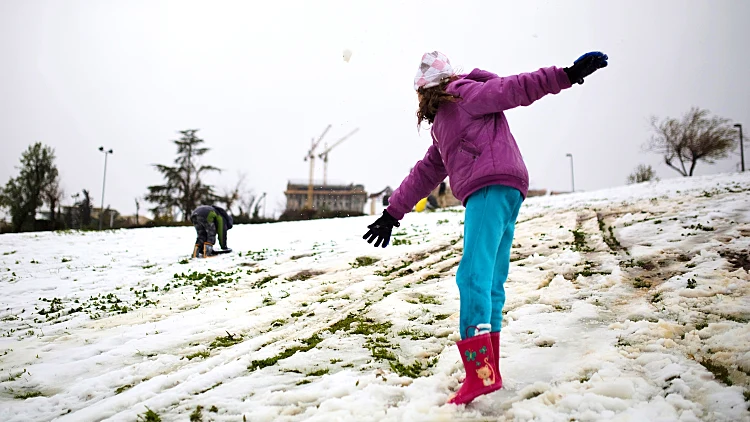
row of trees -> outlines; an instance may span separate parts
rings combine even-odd
[[[59,172],[55,163],[55,154],[53,149],[40,143],[35,143],[25,150],[21,156],[18,176],[10,178],[4,187],[0,189],[0,207],[5,208],[11,216],[11,228],[16,232],[25,231],[52,230],[73,228],[77,229],[94,228],[92,216],[93,206],[93,199],[88,190],[83,189],[81,193],[76,193],[70,196],[74,201],[72,206],[62,206],[65,195],[60,183]],[[49,211],[44,219],[37,220],[37,213],[45,205]],[[108,217],[110,212],[106,210],[101,215]]]
[[[222,171],[217,167],[201,163],[203,157],[210,149],[204,146],[205,141],[197,136],[198,129],[179,131],[181,137],[173,142],[177,147],[177,155],[172,165],[156,164],[155,169],[165,178],[162,184],[150,186],[144,199],[154,205],[150,210],[154,214],[156,224],[171,224],[188,221],[193,210],[201,204],[220,204],[233,214],[237,223],[270,221],[259,215],[264,195],[256,195],[245,186],[246,178],[241,174],[235,186],[223,189],[223,194],[217,194],[214,187],[205,181],[207,175]],[[61,206],[64,196],[61,186],[53,149],[40,143],[35,143],[22,154],[18,176],[11,178],[0,191],[0,206],[9,210],[14,231],[47,230],[61,228],[92,228],[92,198],[87,190],[72,196],[74,204],[63,212]],[[692,108],[682,119],[668,118],[660,121],[652,117],[653,135],[643,149],[662,155],[666,165],[684,176],[692,176],[699,160],[711,164],[719,159],[727,157],[736,146],[737,132],[728,119],[713,116],[706,110]],[[627,179],[628,184],[656,180],[652,166],[640,165]],[[36,220],[37,212],[44,204],[50,209],[50,218],[43,223]],[[136,199],[136,209],[140,212],[140,201]],[[107,210],[99,212],[103,218]]]
[[[173,141],[177,146],[177,156],[172,166],[160,164],[153,166],[164,176],[164,184],[149,186],[144,199],[154,205],[150,210],[155,215],[155,225],[173,224],[188,221],[193,210],[201,204],[221,204],[232,214],[236,223],[247,223],[269,221],[259,214],[264,196],[258,196],[246,187],[246,176],[240,175],[237,183],[232,187],[224,189],[223,194],[217,194],[213,186],[205,182],[205,178],[209,173],[222,171],[214,166],[200,164],[201,159],[209,150],[196,134],[195,129],[180,131],[181,138]],[[93,199],[87,189],[72,195],[73,205],[63,207],[64,194],[55,162],[54,149],[41,143],[35,143],[22,153],[18,175],[9,179],[4,188],[0,188],[0,207],[7,209],[10,215],[12,229],[17,232],[24,231],[51,230],[66,228],[82,229],[95,228],[98,224],[98,219],[92,219]],[[100,210],[99,218],[108,219],[117,213],[108,209]],[[44,218],[37,221],[37,212],[44,206],[50,211]],[[137,226],[141,200],[135,198]]]
[[[685,177],[693,176],[697,163],[703,161],[709,164],[713,164],[720,159],[727,158],[731,152],[736,149],[740,133],[731,124],[731,120],[716,116],[712,116],[708,110],[692,107],[681,119],[667,118],[660,120],[656,117],[651,117],[651,124],[653,132],[651,139],[643,146],[646,151],[657,153],[662,156],[665,164]],[[635,170],[627,179],[628,184],[657,180],[653,167],[641,164]]]
[[[247,223],[269,221],[259,215],[264,196],[258,196],[246,187],[246,176],[241,174],[237,182],[233,187],[224,189],[223,194],[217,194],[213,186],[205,182],[205,177],[212,172],[222,172],[217,167],[200,163],[201,157],[211,149],[203,146],[205,141],[197,136],[197,128],[178,132],[183,136],[173,142],[177,147],[177,155],[173,165],[155,164],[154,168],[164,176],[164,184],[149,186],[145,199],[155,205],[151,210],[157,220],[167,222],[177,220],[176,215],[180,215],[183,222],[188,221],[193,210],[198,206],[204,204],[221,204],[233,215],[236,223]]]

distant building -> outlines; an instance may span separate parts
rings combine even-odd
[[[363,185],[358,185],[351,184],[347,185],[314,185],[313,190],[312,207],[317,210],[324,211],[348,211],[352,212],[363,213],[368,197]],[[301,210],[305,208],[308,192],[308,184],[296,184],[289,182],[285,191],[286,201],[286,211],[292,211]]]

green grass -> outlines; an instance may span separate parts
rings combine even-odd
[[[429,274],[423,278],[423,281],[426,281],[434,279],[439,279],[440,277],[440,275],[438,274]]]
[[[649,288],[652,286],[651,282],[642,279],[637,277],[634,281],[633,284],[635,288]]]
[[[390,361],[389,364],[392,370],[398,374],[398,375],[413,378],[418,378],[422,372],[432,367],[437,363],[438,359],[436,356],[435,358],[431,359],[424,363],[416,361],[410,365],[404,365],[397,361]]]
[[[277,278],[279,276],[269,275],[260,280],[253,284],[252,288],[260,288],[264,285],[273,280]]]
[[[24,400],[30,398],[39,397],[44,395],[41,392],[37,391],[29,391],[27,392],[26,392],[14,395],[15,400],[16,399],[20,399]]]
[[[328,368],[325,368],[311,372],[306,375],[310,376],[321,376],[329,373],[330,369]]]
[[[439,314],[434,316],[434,319],[440,321],[444,320],[450,317],[450,314]]]
[[[395,237],[392,240],[391,245],[393,246],[408,245],[412,245],[412,243],[411,241],[407,239],[403,239]]]
[[[210,355],[210,351],[206,350],[187,355],[186,357],[189,361],[195,358],[199,358],[199,357],[204,359],[209,357]]]
[[[252,371],[274,365],[279,361],[289,357],[298,352],[306,352],[317,346],[323,339],[318,336],[318,334],[315,334],[310,337],[301,341],[304,345],[291,347],[286,349],[277,355],[269,358],[257,360],[253,360],[248,368],[251,372]]]
[[[406,300],[407,302],[415,304],[418,303],[422,304],[426,304],[441,305],[441,303],[435,296],[420,294],[418,294],[416,298],[417,299],[412,299]]]
[[[366,256],[362,256],[355,258],[355,261],[350,264],[352,268],[356,268],[368,266],[372,265],[376,263],[381,259],[377,258]]]
[[[152,410],[147,407],[146,406],[147,411],[143,414],[142,415],[138,415],[137,420],[137,422],[161,422],[161,419],[159,415]]]
[[[713,374],[715,378],[723,383],[728,386],[732,386],[733,383],[729,376],[729,373],[726,367],[716,363],[710,359],[704,359],[701,363],[707,370]]]
[[[571,230],[574,238],[573,243],[574,251],[578,251],[587,252],[592,250],[586,246],[586,236],[583,231],[579,229]]]
[[[115,391],[116,394],[119,394],[133,387],[133,385],[129,384],[128,384],[117,388]]]
[[[231,334],[227,331],[227,336],[218,337],[209,345],[209,349],[213,349],[221,347],[229,347],[239,343],[243,341],[243,336],[241,335]]]
[[[407,337],[413,340],[422,340],[432,337],[429,333],[417,330],[403,329],[396,334],[402,337]]]
[[[403,262],[399,265],[389,268],[377,271],[374,272],[374,275],[385,277],[386,277],[411,265],[413,263],[410,261],[401,261]]]
[[[198,405],[194,411],[190,414],[189,418],[190,422],[202,422],[203,420],[202,415],[202,411],[203,407],[199,405]]]
[[[387,322],[379,323],[370,318],[365,318],[350,313],[347,317],[335,323],[328,328],[330,332],[334,333],[338,331],[346,331],[352,334],[372,335],[373,334],[386,334],[393,323]],[[351,328],[353,324],[355,328]]]
[[[233,272],[215,271],[210,269],[205,273],[200,273],[196,271],[187,274],[183,273],[177,274],[176,272],[173,277],[176,288],[180,285],[191,285],[194,287],[196,294],[207,288],[216,287],[226,284],[237,282],[239,277],[235,277],[241,270],[239,269]]]

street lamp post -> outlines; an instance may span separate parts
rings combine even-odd
[[[571,153],[567,153],[566,156],[569,157],[570,157],[571,169],[571,176],[572,192],[575,192],[574,175],[573,156]]]
[[[99,230],[103,229],[102,228],[103,220],[104,207],[103,209],[104,203],[104,198],[106,182],[107,159],[108,155],[113,153],[113,149],[105,150],[103,146],[99,146],[99,151],[104,153],[105,155],[104,173],[103,180],[102,194],[101,205],[99,216]]]
[[[740,124],[736,124],[733,126],[739,128],[739,138],[741,157],[741,171],[744,172],[745,170],[744,158],[744,154],[743,139],[744,141],[742,130],[742,125]]]

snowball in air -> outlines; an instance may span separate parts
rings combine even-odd
[[[343,58],[345,62],[349,62],[352,55],[352,54],[351,50],[347,49],[346,48],[343,52]]]

